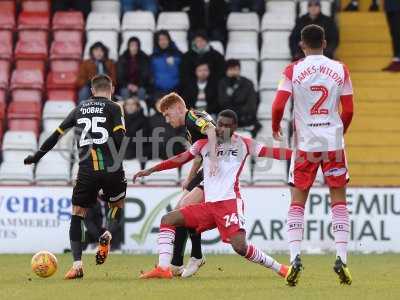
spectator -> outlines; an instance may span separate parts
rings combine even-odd
[[[123,14],[128,11],[139,10],[149,11],[156,15],[158,10],[158,4],[157,0],[121,0],[121,4],[122,14]]]
[[[210,73],[210,81],[218,82],[224,75],[225,65],[225,60],[223,56],[218,51],[214,50],[212,46],[210,46],[207,35],[204,31],[198,31],[194,36],[190,50],[184,54],[182,58],[181,71],[181,86],[189,85],[196,81],[195,69],[199,62],[203,62],[208,64]]]
[[[151,69],[153,81],[153,88],[154,90],[153,99],[157,99],[161,95],[173,91],[178,88],[180,81],[179,74],[179,70],[181,62],[182,54],[177,48],[174,42],[172,40],[167,30],[161,30],[156,32],[154,38],[154,51],[151,57]]]
[[[400,72],[400,0],[385,0],[384,7],[391,34],[393,51],[393,60],[391,64],[382,70],[387,71]]]
[[[324,28],[327,42],[327,47],[324,51],[324,53],[328,58],[333,58],[337,47],[339,42],[339,35],[337,27],[333,19],[321,13],[321,4],[319,0],[308,0],[308,13],[302,16],[298,19],[289,39],[291,53],[293,61],[297,60],[304,57],[304,54],[302,50],[300,45],[301,37],[301,31],[306,25],[315,24],[320,26]]]
[[[144,137],[148,135],[148,121],[141,106],[140,102],[138,97],[134,97],[124,100],[125,125],[127,130],[125,135],[130,138],[139,137],[139,131],[141,131],[140,136]],[[130,139],[125,156],[126,159],[130,159],[137,158],[142,161],[144,157],[147,153],[146,149],[142,148],[141,152],[137,153],[136,144],[132,139]]]
[[[150,78],[150,59],[141,49],[141,45],[140,40],[136,37],[131,37],[128,42],[128,48],[120,57],[118,63],[118,83],[120,96],[124,99],[129,98],[132,94],[137,94],[140,100],[146,100],[146,94],[149,90]]]
[[[52,8],[53,12],[59,11],[63,11],[76,10],[80,11],[84,14],[85,18],[87,17],[91,10],[91,1],[89,0],[75,1],[77,0],[59,0],[55,1],[51,1]]]
[[[151,149],[149,153],[148,159],[165,159],[167,158],[185,151],[185,145],[178,142],[174,143],[170,142],[168,145],[168,141],[173,138],[180,138],[181,141],[185,141],[186,129],[183,127],[175,129],[165,121],[165,117],[157,110],[156,113],[149,118],[149,131],[150,145]],[[161,99],[163,95],[160,95],[160,98],[156,102],[155,106],[157,107],[157,102]]]
[[[346,6],[345,11],[358,11],[359,9],[359,1],[357,0],[353,0]],[[378,1],[376,0],[372,0],[371,3],[370,8],[369,6],[369,11],[379,11]],[[396,2],[396,0],[393,1]]]
[[[265,1],[263,0],[231,0],[230,3],[230,11],[233,12],[240,12],[244,9],[247,9],[254,12],[258,13],[261,18],[265,12]]]
[[[188,107],[193,108],[200,110],[205,110],[211,114],[216,114],[219,112],[218,107],[218,103],[217,99],[218,95],[218,86],[216,80],[210,80],[210,72],[208,64],[204,62],[201,62],[196,65],[195,72],[196,78],[190,81],[182,87],[182,95],[186,102]]]
[[[240,75],[240,62],[235,59],[229,59],[226,64],[226,76],[219,82],[218,91],[218,95],[219,107],[221,110],[230,109],[236,112],[238,116],[239,127],[258,125],[256,118],[257,106],[257,95],[252,82],[248,79]]]
[[[82,62],[80,66],[77,81],[77,86],[79,90],[79,102],[83,101],[87,99],[91,96],[90,85],[90,81],[95,75],[102,74],[106,74],[110,76],[115,84],[116,80],[116,68],[114,62],[108,58],[108,48],[100,42],[95,42],[90,48],[90,58]]]

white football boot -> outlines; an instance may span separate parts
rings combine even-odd
[[[182,273],[181,277],[186,278],[193,276],[195,274],[196,274],[200,267],[201,267],[204,265],[206,261],[204,255],[201,259],[197,259],[193,257],[190,258]]]

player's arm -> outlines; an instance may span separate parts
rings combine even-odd
[[[75,124],[75,113],[76,109],[75,109],[70,112],[70,113],[64,120],[60,125],[44,142],[41,146],[39,150],[33,155],[30,155],[24,159],[24,164],[28,164],[36,163],[48,152],[56,145],[58,141],[64,134],[68,129],[72,128]]]
[[[342,93],[340,97],[340,99],[342,110],[340,117],[342,121],[343,125],[343,133],[346,133],[351,123],[353,116],[353,90],[349,72],[348,68],[344,65],[343,64],[345,77],[344,82]]]
[[[257,157],[264,157],[271,158],[279,160],[290,160],[292,155],[292,150],[287,148],[268,147],[268,146],[262,144],[252,139],[245,139],[246,143],[247,143],[250,155]]]
[[[286,104],[292,94],[292,84],[293,66],[289,65],[284,72],[272,105],[272,126],[273,138],[276,140],[281,140],[282,132],[281,133],[280,123],[282,120]]]

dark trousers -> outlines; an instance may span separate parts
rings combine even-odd
[[[386,15],[389,26],[392,39],[393,55],[395,57],[400,58],[400,11],[396,11],[398,12],[386,12]]]

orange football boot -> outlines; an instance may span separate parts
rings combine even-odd
[[[73,279],[82,279],[84,274],[83,272],[83,268],[81,267],[76,269],[76,268],[71,267],[71,268],[65,275],[64,279],[68,280]]]
[[[171,268],[167,267],[169,268],[164,269],[158,266],[152,270],[148,272],[144,272],[140,275],[140,279],[149,279],[156,278],[165,279],[169,279],[173,278],[173,274],[171,270]]]
[[[98,248],[96,254],[96,263],[97,265],[104,264],[105,261],[109,253],[110,249],[111,234],[107,231],[99,238],[99,243]]]
[[[289,266],[282,264],[278,273],[278,275],[279,275],[284,278],[286,278],[287,272],[288,274]]]

